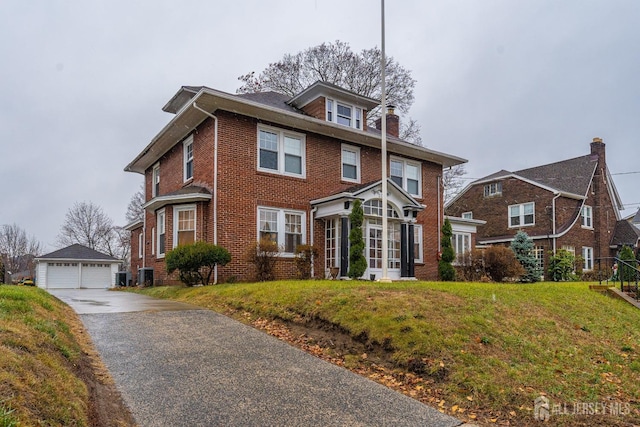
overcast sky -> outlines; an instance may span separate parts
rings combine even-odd
[[[17,224],[43,244],[46,252],[57,249],[56,239],[67,211],[77,202],[92,202],[102,207],[115,223],[124,225],[127,205],[142,181],[142,176],[122,171],[172,117],[160,109],[182,85],[204,85],[232,93],[241,85],[236,77],[251,71],[261,72],[269,63],[312,46],[338,40],[349,43],[354,52],[380,45],[380,2],[369,0],[269,0],[202,1],[58,0],[4,0],[0,2],[0,182],[0,224]],[[386,2],[386,51],[417,80],[410,116],[420,122],[424,146],[468,159],[466,178],[479,178],[504,168],[512,171],[588,154],[592,137],[602,137],[607,145],[607,163],[629,214],[638,208],[640,174],[615,174],[640,171],[640,0],[399,0]]]

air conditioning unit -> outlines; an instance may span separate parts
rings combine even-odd
[[[152,286],[154,282],[153,273],[153,268],[147,267],[145,268],[140,268],[138,271],[138,285],[143,286]]]

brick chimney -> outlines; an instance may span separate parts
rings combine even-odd
[[[606,144],[604,144],[602,138],[594,137],[590,145],[591,149],[591,155],[598,156],[598,161],[599,167],[604,167],[606,164],[606,155],[605,157],[606,149],[605,151]]]
[[[387,108],[386,119],[386,128],[387,134],[392,136],[399,137],[399,116],[395,115],[395,107],[391,105]],[[378,118],[375,123],[376,129],[382,130],[381,118]]]

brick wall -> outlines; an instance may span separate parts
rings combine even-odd
[[[219,141],[218,164],[218,244],[230,250],[233,262],[219,269],[219,282],[231,279],[252,280],[254,270],[244,259],[247,249],[255,244],[257,236],[257,210],[259,206],[300,210],[306,213],[306,242],[310,242],[310,201],[330,195],[355,185],[351,182],[341,181],[341,141],[318,134],[299,132],[305,134],[306,160],[306,178],[299,178],[258,171],[257,164],[257,119],[218,110],[218,137]],[[212,119],[207,119],[194,131],[194,178],[191,182],[183,183],[182,161],[183,151],[181,142],[160,159],[161,195],[177,190],[186,185],[196,184],[213,190],[213,166],[214,128]],[[437,279],[436,254],[438,250],[438,237],[442,206],[438,210],[439,178],[442,174],[442,166],[422,161],[423,197],[420,201],[428,207],[418,215],[418,221],[423,224],[424,265],[416,265],[416,276],[425,279]],[[156,225],[156,214],[147,212],[145,240],[146,250],[146,267],[154,267],[154,279],[169,284],[176,277],[167,277],[164,266],[164,259],[152,254],[152,240],[151,231]],[[380,180],[380,150],[362,146],[361,151],[361,183]],[[197,238],[213,243],[213,202],[198,204],[197,215]],[[316,220],[313,225],[315,242],[320,254],[315,263],[316,276],[324,275],[324,221]],[[282,278],[296,275],[293,260],[282,257],[277,264],[277,276]],[[166,208],[166,249],[171,249],[173,242],[173,209],[169,204]],[[146,173],[147,201],[151,194],[151,168]],[[259,122],[265,125],[282,128],[273,124]]]

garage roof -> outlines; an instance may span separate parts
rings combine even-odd
[[[50,253],[36,258],[36,260],[64,260],[109,261],[116,262],[121,261],[116,258],[89,248],[79,244],[74,244]]]

